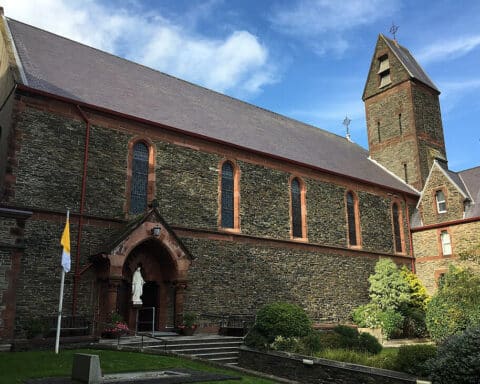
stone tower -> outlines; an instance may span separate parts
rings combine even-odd
[[[435,158],[446,167],[447,163],[439,100],[440,92],[407,49],[401,46],[395,41],[380,34],[376,45],[362,99],[365,103],[370,157],[420,191],[423,187]]]

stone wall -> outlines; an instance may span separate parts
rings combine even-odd
[[[308,243],[316,245],[308,249],[290,240],[290,207],[289,184],[293,167],[280,164],[275,168],[246,156],[234,159],[240,172],[240,237],[225,241],[218,239],[226,232],[218,227],[219,201],[219,164],[225,158],[226,148],[212,146],[205,150],[197,142],[192,146],[184,136],[181,140],[170,140],[166,133],[157,127],[145,131],[155,147],[155,193],[162,216],[169,225],[191,233],[200,230],[211,234],[209,238],[196,238],[194,234],[182,236],[186,246],[195,259],[189,274],[189,288],[186,307],[199,312],[243,312],[252,313],[264,304],[276,300],[294,301],[304,306],[314,319],[346,319],[354,307],[367,301],[368,278],[378,257],[393,254],[391,199],[382,188],[350,183],[339,178],[338,183],[320,172],[298,170],[306,188],[306,213]],[[26,250],[22,261],[17,290],[17,331],[20,335],[28,322],[35,317],[54,315],[57,309],[60,278],[60,237],[64,223],[65,207],[71,208],[72,261],[76,254],[77,227],[80,199],[86,123],[76,116],[37,110],[29,103],[17,109],[15,129],[18,141],[14,172],[16,179],[14,194],[8,203],[15,206],[34,207],[37,213],[26,228]],[[86,184],[85,225],[82,231],[80,269],[88,265],[88,256],[98,253],[100,247],[120,224],[119,219],[132,219],[126,211],[129,142],[140,136],[138,126],[112,121],[107,124],[90,114],[92,121]],[[346,236],[345,191],[350,188],[358,194],[362,240],[365,252],[348,250]],[[80,280],[77,313],[92,317],[97,299],[94,273],[90,270]],[[68,312],[72,304],[73,274],[69,273],[65,283],[65,307]],[[273,239],[282,240],[274,246],[268,242]]]
[[[465,199],[459,190],[445,175],[440,166],[435,166],[432,170],[428,183],[423,192],[419,208],[421,213],[423,225],[428,225],[457,220],[461,220],[463,217],[464,204],[463,203]],[[442,213],[438,213],[435,192],[442,189],[446,200],[446,212]]]
[[[368,301],[368,278],[373,272],[377,258],[361,257],[316,251],[250,243],[239,244],[231,241],[213,241],[205,239],[182,238],[183,242],[195,257],[188,275],[189,283],[186,304],[189,311],[219,313],[225,312],[254,314],[264,304],[276,301],[298,302],[314,320],[346,320],[355,307]]]
[[[432,293],[437,289],[437,281],[441,273],[445,273],[451,264],[462,267],[468,267],[480,270],[478,264],[466,261],[459,260],[459,255],[465,253],[473,249],[480,244],[480,240],[479,236],[480,230],[480,221],[468,222],[453,225],[447,225],[444,227],[418,231],[413,232],[413,238],[416,260],[416,272],[429,292]],[[441,230],[448,230],[451,239],[452,255],[443,257],[441,249],[440,234]]]
[[[417,383],[416,378],[403,373],[330,360],[294,355],[278,352],[260,352],[245,348],[240,349],[239,365],[240,367],[257,371],[264,373],[269,374],[303,383],[326,384],[413,384]]]
[[[41,220],[31,219],[28,223],[25,230],[25,243],[26,249],[21,261],[21,267],[18,281],[16,307],[17,314],[16,331],[17,335],[23,335],[26,327],[33,319],[53,316],[57,315],[60,286],[61,266],[61,251],[60,239],[65,224],[64,217],[56,220]],[[96,227],[92,225],[85,225],[83,229],[83,240],[81,247],[80,267],[82,268],[89,264],[88,256],[98,251],[99,247],[112,233],[113,229],[106,227]],[[90,271],[82,276],[78,295],[77,314],[92,319],[96,296],[92,290],[95,279],[94,272]],[[77,251],[76,242],[78,226],[75,218],[71,217],[70,226],[72,270],[65,275],[64,298],[65,313],[70,313],[72,306],[73,283],[75,264],[75,258]]]
[[[12,210],[0,208],[0,340],[13,338],[13,332],[16,313],[16,293],[17,281],[20,270],[20,261],[23,256],[24,246],[24,235],[25,221],[31,214],[31,212]]]

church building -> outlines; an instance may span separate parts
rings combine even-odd
[[[301,305],[315,322],[347,321],[353,309],[368,301],[368,278],[380,258],[389,258],[418,272],[431,290],[459,250],[473,246],[480,232],[480,167],[456,173],[448,170],[438,96],[440,92],[406,48],[380,34],[362,95],[366,107],[369,151],[347,139],[20,22],[1,16],[0,30],[0,341],[23,337],[31,321],[57,314],[60,280],[60,240],[68,209],[70,213],[72,271],[66,274],[64,313],[88,319],[98,329],[116,312],[126,320],[131,329],[141,329],[142,314],[151,313],[155,330],[176,328],[186,312],[198,313],[201,326],[212,328],[208,319],[237,314],[253,315],[264,304],[283,300]],[[135,272],[144,283],[140,301],[131,290]]]

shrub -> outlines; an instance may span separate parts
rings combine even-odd
[[[319,336],[321,345],[321,349],[335,349],[346,348],[345,342],[345,338],[341,335],[331,331],[325,331],[323,332],[319,332]]]
[[[377,354],[381,352],[383,348],[382,346],[377,339],[377,338],[372,335],[368,333],[360,333],[359,337],[358,338],[358,345],[357,349],[360,351],[368,352],[373,354]]]
[[[408,337],[428,337],[428,332],[426,327],[425,316],[426,316],[425,311],[419,308],[408,307],[402,311],[402,315],[403,314],[405,318],[403,326],[403,334]]]
[[[356,328],[344,325],[339,325],[334,328],[334,332],[348,338],[355,339],[359,338],[359,333],[357,329]]]
[[[45,321],[39,318],[33,318],[28,321],[25,327],[26,335],[26,337],[30,339],[36,337],[43,336],[48,327]]]
[[[422,377],[427,377],[429,373],[429,370],[426,364],[428,360],[436,356],[436,347],[433,345],[407,345],[399,347],[397,358],[396,369],[403,372]]]
[[[277,336],[274,341],[270,344],[270,348],[274,350],[290,352],[296,352],[299,348],[299,338],[293,337],[288,337],[284,338],[283,336]]]
[[[390,309],[383,312],[379,315],[382,331],[387,339],[394,338],[400,336],[402,332],[404,320],[404,316],[400,313],[392,309]]]
[[[427,306],[426,319],[426,325],[431,336],[437,343],[454,334],[459,333],[468,328],[480,327],[480,276],[469,270],[464,270],[451,266],[447,274],[445,274],[442,285]]]
[[[259,350],[266,350],[268,347],[269,343],[266,337],[262,334],[254,327],[253,327],[246,336],[244,340],[245,345],[251,348]]]
[[[409,287],[409,296],[408,305],[411,307],[420,309],[425,311],[427,305],[430,300],[430,296],[428,294],[426,289],[421,282],[417,275],[412,272],[404,265],[400,271],[401,275],[407,283]]]
[[[409,301],[410,297],[410,287],[409,285],[400,272],[396,264],[391,259],[380,259],[375,266],[375,273],[369,277],[370,286],[369,289],[369,295],[372,303],[376,305],[383,310],[392,309],[394,310],[399,308],[401,304]]]
[[[379,316],[380,310],[378,306],[372,303],[368,303],[368,304],[360,306],[355,309],[352,314],[353,321],[360,327],[378,328],[380,325]]]
[[[307,335],[312,331],[311,322],[304,310],[298,306],[287,303],[274,303],[265,306],[258,311],[255,326],[258,331],[271,343],[278,336],[282,336],[286,338],[291,337],[303,337]]]
[[[468,329],[463,333],[451,336],[439,345],[436,357],[428,361],[427,365],[430,371],[430,377],[433,383],[438,384],[470,384],[479,382],[480,374],[480,328]]]
[[[322,349],[322,344],[321,337],[319,332],[311,332],[310,334],[300,339],[300,343],[297,347],[297,352],[308,355],[313,355]]]

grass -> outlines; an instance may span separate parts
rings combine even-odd
[[[99,355],[102,372],[106,374],[113,373],[156,370],[178,369],[182,368],[227,374],[242,377],[242,383],[249,384],[253,383],[264,384],[275,383],[265,379],[242,375],[235,371],[217,368],[191,360],[167,356],[154,355],[132,352],[87,349],[69,350],[62,351],[57,355],[52,351],[6,352],[0,352],[0,384],[22,383],[25,379],[62,376],[69,377],[71,373],[73,357],[74,353],[86,353]],[[238,383],[238,380],[215,381],[215,383]]]
[[[377,355],[345,349],[326,349],[315,354],[315,357],[351,363],[373,367],[393,370],[397,370],[397,362],[398,348],[383,348],[383,350]]]

